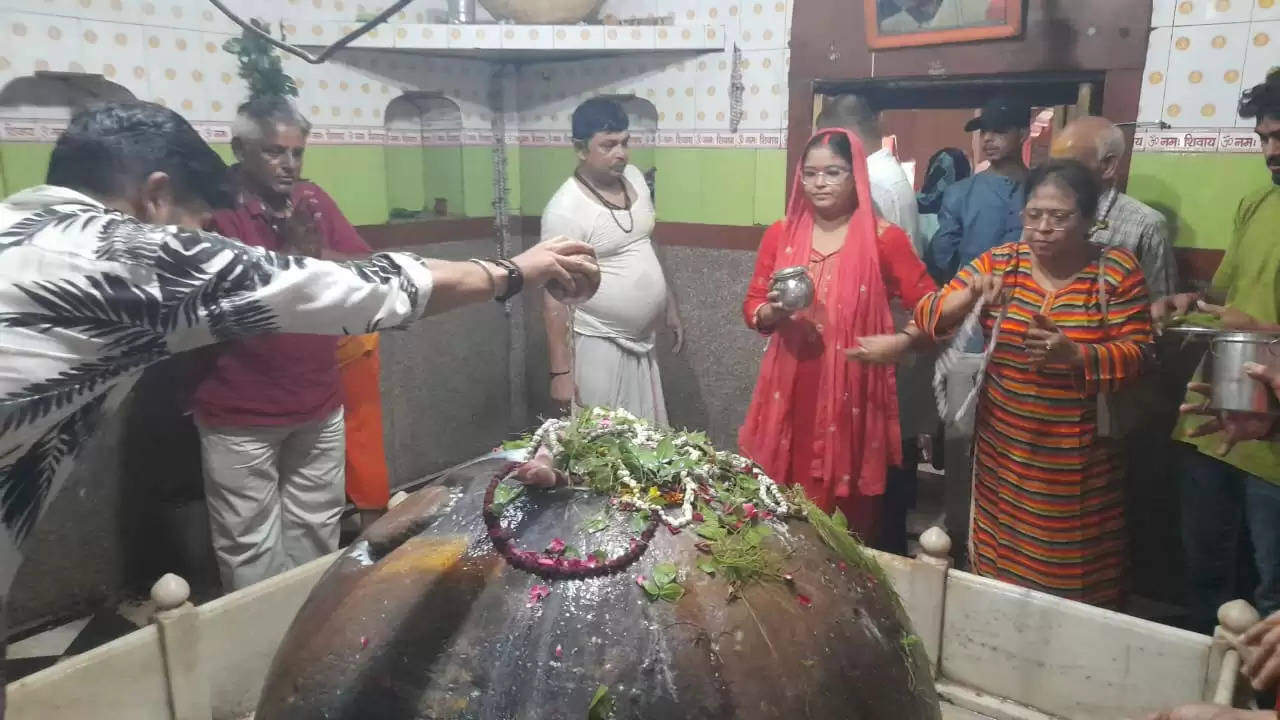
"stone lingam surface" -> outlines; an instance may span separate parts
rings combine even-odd
[[[874,574],[835,555],[805,519],[769,520],[772,531],[762,542],[783,557],[784,577],[744,584],[736,597],[723,573],[706,573],[705,549],[693,527],[675,533],[661,527],[640,560],[618,573],[594,579],[548,581],[511,566],[496,551],[481,517],[485,491],[496,474],[510,471],[510,458],[499,454],[456,471],[398,505],[339,557],[307,599],[277,652],[256,715],[256,720],[431,719],[520,720],[610,717],[652,720],[801,718],[867,720],[938,720],[942,717],[925,655],[892,591]],[[564,488],[529,490],[508,504],[501,519],[520,547],[538,551],[564,541],[567,555],[600,552],[611,558],[624,554],[640,533],[634,515],[611,507],[603,496]],[[667,599],[653,599],[637,580],[667,574],[673,564],[677,572]]]

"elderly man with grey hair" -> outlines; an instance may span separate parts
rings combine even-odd
[[[1098,245],[1123,247],[1134,253],[1141,263],[1152,300],[1173,295],[1177,290],[1177,273],[1166,219],[1160,212],[1121,192],[1116,186],[1120,165],[1126,152],[1127,144],[1123,131],[1107,119],[1090,115],[1071,122],[1054,139],[1051,151],[1052,157],[1076,159],[1092,169],[1102,181],[1104,191],[1098,206],[1098,215],[1091,239]]]
[[[215,350],[193,396],[192,408],[201,439],[204,477],[214,547],[225,590],[239,589],[337,549],[340,521],[344,506],[346,450],[342,384],[337,357],[338,337],[325,335],[273,334],[235,340]],[[287,99],[263,96],[242,104],[233,127],[232,148],[238,163],[231,169],[236,208],[214,213],[210,228],[220,234],[282,254],[339,260],[368,256],[370,250],[327,193],[300,177],[310,124]]]

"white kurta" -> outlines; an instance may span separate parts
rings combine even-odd
[[[559,188],[544,210],[541,228],[542,240],[563,236],[588,243],[595,248],[602,281],[595,296],[574,308],[574,379],[583,405],[625,409],[638,417],[665,425],[666,413],[655,349],[656,330],[666,310],[667,284],[651,241],[655,220],[654,208],[642,172],[629,164],[624,173],[633,202],[630,213],[606,208],[572,177]]]

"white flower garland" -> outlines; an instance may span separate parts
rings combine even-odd
[[[676,453],[675,459],[688,459],[701,465],[680,473],[679,478],[684,488],[682,506],[679,514],[673,517],[664,514],[659,506],[644,499],[643,489],[625,466],[617,469],[616,479],[633,493],[625,502],[630,506],[643,511],[658,511],[667,525],[680,530],[693,522],[695,496],[701,486],[712,481],[712,469],[719,471],[722,463],[751,474],[759,482],[758,499],[762,507],[776,516],[787,516],[792,510],[774,481],[747,459],[732,453],[716,452],[714,458],[706,458],[685,433],[660,431],[625,410],[593,408],[587,420],[595,426],[586,436],[588,443],[609,435],[629,435],[634,445],[655,450],[665,437],[671,437]],[[563,434],[570,424],[581,420],[549,419],[531,437],[530,458],[545,446],[557,464],[562,462]]]

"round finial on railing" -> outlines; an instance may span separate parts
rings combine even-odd
[[[1238,599],[1223,604],[1219,609],[1217,615],[1220,625],[1228,631],[1236,635],[1242,634],[1261,620],[1261,616],[1253,606],[1245,600]]]
[[[933,558],[944,559],[949,557],[953,543],[950,538],[941,527],[933,526],[920,535],[920,547],[926,555]]]
[[[176,574],[166,572],[151,588],[151,598],[156,605],[158,611],[166,611],[178,608],[188,601],[190,594],[190,588],[188,582]]]
[[[389,498],[387,506],[389,510],[395,507],[409,497],[409,495],[403,491],[399,491]]]

